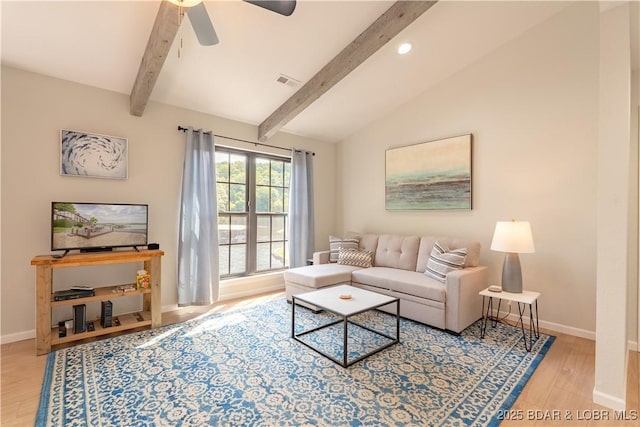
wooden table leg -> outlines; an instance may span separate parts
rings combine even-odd
[[[36,355],[42,355],[50,352],[51,348],[51,304],[52,282],[52,270],[50,265],[38,265],[36,269]]]
[[[162,323],[161,316],[161,261],[160,257],[152,257],[149,261],[145,261],[145,269],[150,273],[151,279],[151,295],[145,294],[144,309],[151,311],[151,324],[152,328],[160,327]]]

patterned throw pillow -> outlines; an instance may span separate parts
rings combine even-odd
[[[447,273],[464,268],[467,252],[466,248],[452,250],[436,241],[430,255],[425,273],[426,275],[435,279],[445,284]]]
[[[340,248],[349,249],[358,249],[359,241],[359,237],[347,238],[342,238],[333,236],[329,236],[330,252],[330,257],[329,262],[335,263],[338,262]]]
[[[367,268],[372,267],[373,257],[373,253],[370,251],[361,251],[354,249],[348,249],[340,248],[339,251],[339,255],[338,264],[348,265],[353,266]]]

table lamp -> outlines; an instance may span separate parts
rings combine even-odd
[[[505,252],[502,274],[502,290],[506,292],[517,293],[522,293],[523,289],[522,284],[522,276],[520,263],[518,253],[535,253],[530,224],[528,221],[497,221],[491,245],[491,250]]]

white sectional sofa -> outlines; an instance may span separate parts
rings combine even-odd
[[[477,294],[489,285],[487,267],[478,265],[480,253],[480,243],[475,241],[444,237],[429,237],[365,234],[357,238],[358,251],[372,253],[372,267],[362,267],[340,263],[329,263],[329,251],[314,253],[314,265],[288,269],[284,274],[287,300],[291,301],[291,295],[340,284],[350,284],[357,287],[400,298],[401,316],[458,334],[482,316],[482,298]],[[459,253],[466,253],[457,269],[447,272],[441,281],[424,273],[428,265],[432,268],[439,252],[434,252],[434,245],[438,241],[437,251],[441,248]]]

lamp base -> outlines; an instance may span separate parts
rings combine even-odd
[[[522,293],[523,289],[522,284],[522,276],[519,258],[517,253],[506,253],[503,265],[502,278],[502,290],[506,292],[515,293]]]

